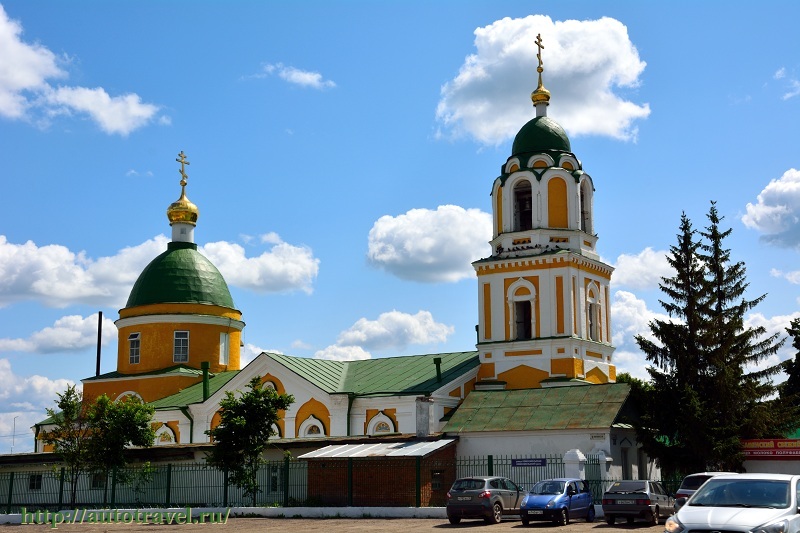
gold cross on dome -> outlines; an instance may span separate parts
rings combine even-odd
[[[538,60],[538,65],[537,70],[540,74],[543,70],[543,64],[541,56],[541,50],[544,49],[541,38],[541,34],[538,34],[536,40],[536,44],[538,48],[537,58]]]
[[[186,156],[182,150],[176,160],[176,161],[181,163],[181,167],[179,171],[182,177],[180,184],[184,187],[187,183],[188,176],[185,172],[185,165],[191,164],[186,160]]]

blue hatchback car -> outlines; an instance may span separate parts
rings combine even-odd
[[[523,498],[520,507],[521,520],[523,525],[528,525],[530,521],[552,521],[560,525],[567,525],[571,519],[581,518],[589,522],[593,522],[595,518],[595,511],[592,492],[585,480],[574,478],[560,478],[544,480],[536,483]]]

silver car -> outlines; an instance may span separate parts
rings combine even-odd
[[[780,474],[733,474],[715,476],[705,482],[665,524],[665,533],[686,533],[690,531],[723,531],[729,533],[749,532],[770,533],[797,533],[800,529],[800,517],[798,505],[798,484],[800,476]]]
[[[524,490],[511,480],[503,477],[495,476],[475,476],[456,480],[447,494],[446,512],[450,524],[458,524],[462,518],[482,518],[488,523],[500,523],[504,515],[519,515],[520,502],[524,494]]]

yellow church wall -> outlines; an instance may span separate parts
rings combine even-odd
[[[84,381],[83,386],[83,394],[84,400],[89,401],[103,394],[115,401],[120,394],[130,391],[135,391],[146,402],[151,402],[166,397],[203,380],[201,376],[179,376],[169,375],[167,376],[148,376],[140,378],[110,380],[106,381]]]
[[[556,276],[555,279],[556,288],[555,286],[556,310],[556,334],[564,334],[564,324],[565,320],[564,311],[564,289],[563,276]]]
[[[215,373],[227,370],[238,370],[240,366],[240,352],[241,332],[237,329],[221,325],[180,322],[152,323],[121,327],[118,333],[118,354],[117,371],[123,374],[138,374],[168,368],[180,364],[199,369],[202,361],[210,362],[210,371]],[[173,359],[174,331],[189,331],[189,357],[187,362],[177,363]],[[140,363],[130,364],[128,339],[131,333],[140,333]],[[220,333],[228,333],[228,365],[220,365]]]
[[[540,387],[541,381],[549,377],[548,372],[530,367],[526,365],[520,365],[498,375],[498,380],[506,382],[506,389],[511,390],[517,389],[534,388]]]
[[[574,378],[583,374],[583,361],[579,359],[568,358],[551,359],[551,373],[555,375],[564,375],[569,378]]]
[[[595,367],[586,373],[585,379],[591,383],[600,384],[608,383],[610,381],[608,376],[599,368]],[[609,370],[610,370],[614,367],[610,367]]]
[[[491,340],[492,336],[492,325],[491,302],[491,283],[483,283],[483,310],[484,332],[484,336],[486,340]]]
[[[551,228],[568,228],[567,184],[563,179],[554,177],[549,180],[547,185],[548,193],[548,226]]]
[[[300,435],[300,427],[305,420],[310,416],[313,416],[322,422],[327,435],[330,435],[331,428],[330,421],[330,414],[326,406],[321,402],[313,398],[311,398],[299,408],[295,416],[295,435]]]
[[[495,363],[481,363],[478,371],[477,378],[478,380],[487,379],[494,379],[495,375]],[[465,389],[465,395],[467,392]]]

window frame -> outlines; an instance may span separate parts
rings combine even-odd
[[[139,364],[141,360],[141,332],[131,332],[128,337],[129,364]]]
[[[185,363],[189,361],[190,333],[188,330],[175,330],[173,337],[173,362],[178,363]],[[179,337],[179,334],[185,334],[185,337]],[[185,341],[185,346],[181,342],[179,346],[179,341]],[[186,353],[178,353],[184,351]]]

